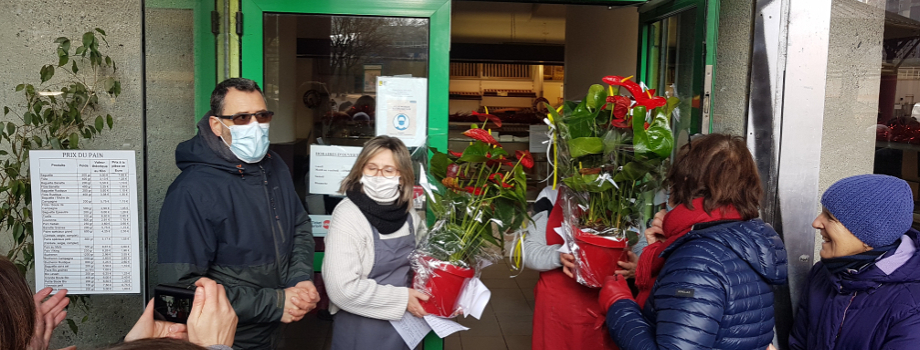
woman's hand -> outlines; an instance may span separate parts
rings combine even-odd
[[[213,345],[221,345],[232,346],[234,341],[238,318],[229,301],[223,286],[208,278],[201,278],[194,283],[198,286],[187,323],[189,342],[205,347]]]
[[[657,242],[666,240],[664,236],[663,226],[663,222],[664,218],[667,213],[667,210],[662,210],[656,213],[651,223],[651,226],[646,229],[644,233],[647,240],[648,244],[652,244]]]
[[[67,290],[63,289],[47,300],[43,300],[52,293],[52,288],[46,287],[35,294],[33,298],[35,305],[36,312],[35,319],[35,326],[33,336],[29,345],[29,350],[47,350],[53,331],[66,317],[67,312],[63,309],[69,304],[70,300],[66,298]]]
[[[628,262],[621,261],[617,261],[617,263],[622,269],[615,271],[615,274],[621,275],[626,278],[635,278],[635,274],[638,258],[631,250],[627,250]]]
[[[170,338],[180,340],[188,340],[186,325],[171,322],[156,320],[154,318],[154,300],[151,298],[144,312],[133,327],[124,338],[124,342],[129,342],[142,339],[155,338]]]
[[[560,260],[563,266],[563,272],[568,276],[574,279],[575,263],[575,258],[573,254],[561,253],[560,256]]]
[[[411,288],[408,289],[409,292],[407,310],[409,312],[413,315],[417,317],[422,317],[428,315],[428,314],[421,305],[420,301],[429,301],[429,296],[423,293]]]

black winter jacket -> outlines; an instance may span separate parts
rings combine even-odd
[[[309,219],[294,189],[289,170],[277,154],[270,151],[260,163],[247,164],[235,157],[223,141],[212,133],[206,116],[198,124],[198,135],[178,145],[175,156],[177,165],[182,171],[169,188],[160,214],[158,245],[158,267],[160,283],[193,284],[199,277],[208,277],[223,285],[240,320],[233,348],[252,349],[268,348],[284,311],[284,288],[312,279],[314,246]]]

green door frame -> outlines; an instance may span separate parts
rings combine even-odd
[[[187,9],[193,11],[194,25],[194,35],[193,39],[194,53],[194,71],[195,117],[196,123],[210,108],[209,102],[211,93],[217,82],[216,59],[216,47],[215,36],[211,30],[211,14],[214,9],[214,1],[190,0],[147,0],[143,3],[145,8],[171,9]]]
[[[342,15],[354,15],[429,18],[428,131],[429,146],[444,150],[447,146],[448,122],[450,26],[450,0],[350,0],[346,1],[336,0],[242,0],[243,26],[241,65],[242,76],[255,80],[261,84],[263,80],[263,14],[267,12]]]
[[[695,10],[697,24],[695,36],[704,40],[697,39],[694,44],[695,57],[700,58],[694,67],[693,90],[693,96],[700,96],[700,108],[693,108],[691,117],[700,123],[694,122],[691,133],[703,132],[708,133],[712,131],[712,118],[708,118],[708,111],[711,111],[712,100],[711,92],[714,85],[716,53],[718,38],[718,22],[720,10],[720,0],[674,0],[669,1],[649,3],[640,7],[640,40],[638,76],[640,81],[648,81],[653,69],[659,69],[658,65],[649,63],[650,50],[649,41],[651,34],[651,24],[685,11]],[[704,118],[704,108],[707,112]]]
[[[450,16],[451,4],[450,0],[390,0],[386,1],[372,0],[241,0],[241,8],[243,15],[243,34],[241,38],[241,76],[254,80],[261,85],[264,81],[263,38],[263,17],[265,13],[289,13],[402,17],[429,18],[428,121],[428,142],[430,147],[435,147],[442,150],[447,148],[448,122],[450,28]],[[432,332],[423,339],[423,348],[429,350],[443,350],[443,340]],[[315,269],[320,272],[323,253],[315,253]]]

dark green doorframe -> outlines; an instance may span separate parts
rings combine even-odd
[[[712,99],[711,89],[714,84],[716,53],[718,37],[718,23],[720,4],[720,0],[674,0],[652,2],[640,7],[640,41],[638,79],[647,82],[653,71],[661,68],[654,62],[649,61],[652,48],[649,41],[652,36],[652,24],[663,19],[688,11],[694,11],[696,24],[695,28],[694,57],[693,97],[699,100],[694,103],[696,107],[692,109],[692,133],[710,132],[712,127],[711,119],[707,116],[711,109]]]

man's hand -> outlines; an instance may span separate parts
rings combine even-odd
[[[316,307],[316,304],[319,300],[319,295],[312,281],[303,281],[294,286],[285,289],[285,299],[284,314],[282,315],[281,322],[288,323],[299,321],[310,311]]]
[[[574,278],[575,264],[575,258],[573,254],[561,253],[560,256],[560,260],[563,265],[563,271],[568,277]]]
[[[156,320],[154,318],[154,300],[151,298],[144,312],[133,327],[125,337],[124,341],[129,342],[142,339],[155,338],[169,338],[181,340],[188,340],[188,335],[186,325],[171,322]]]
[[[662,210],[656,213],[651,223],[651,226],[646,229],[644,233],[647,240],[648,244],[652,244],[657,242],[666,240],[664,236],[663,226],[663,222],[664,218],[667,213],[666,210]]]
[[[234,341],[238,318],[229,301],[223,286],[208,278],[201,278],[195,283],[197,287],[187,325],[189,342],[205,347],[213,345],[221,345],[232,346]]]
[[[615,274],[621,275],[626,278],[634,278],[637,264],[638,258],[631,250],[627,250],[628,262],[621,261],[617,261],[617,263],[622,269],[615,271]]]
[[[53,296],[44,301],[43,300],[51,294],[53,288],[47,287],[37,292],[33,297],[36,311],[35,320],[35,326],[33,336],[29,345],[29,350],[47,350],[54,328],[58,326],[66,317],[67,312],[63,309],[71,302],[66,298],[67,290],[65,289],[61,290]]]
[[[408,289],[409,292],[407,308],[408,312],[417,317],[422,317],[428,315],[428,314],[421,305],[419,300],[424,301],[429,300],[429,296],[423,293],[411,288]]]

